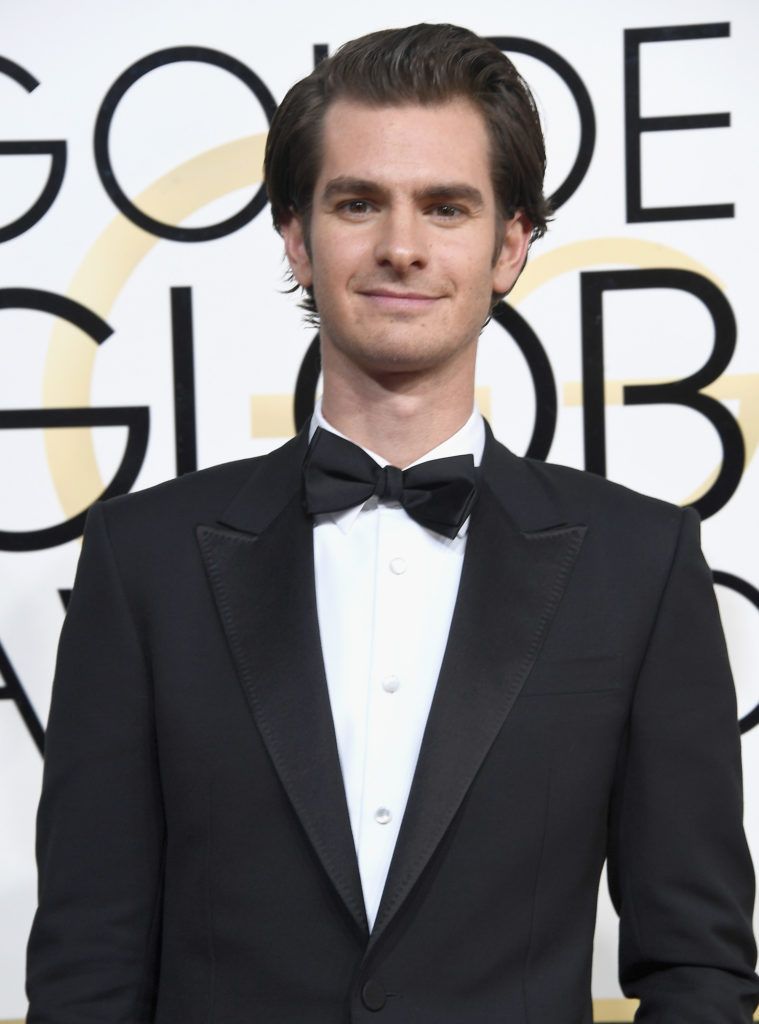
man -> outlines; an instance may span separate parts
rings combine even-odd
[[[494,299],[510,291],[524,263],[530,239],[544,230],[543,143],[531,96],[505,55],[467,31],[449,26],[418,26],[354,40],[292,89],[271,125],[266,184],[294,278],[320,320],[325,393],[310,424],[295,440],[264,458],[222,466],[93,508],[62,640],[51,714],[39,826],[40,906],[30,941],[30,1024],[105,1022],[321,1024],[378,1019],[405,1024],[589,1024],[591,951],[599,876],[605,857],[621,922],[621,979],[626,992],[642,1000],[639,1019],[660,1024],[736,1024],[749,1021],[758,995],[750,921],[754,882],[741,824],[741,784],[735,703],[709,574],[698,549],[696,516],[587,475],[518,459],[498,444],[472,405],[476,342]]]

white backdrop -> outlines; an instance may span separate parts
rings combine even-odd
[[[544,118],[549,157],[548,192],[560,188],[580,152],[587,164],[546,238],[536,245],[512,303],[536,334],[555,381],[558,404],[550,460],[599,469],[599,408],[584,426],[584,405],[592,405],[592,377],[582,359],[593,341],[586,298],[584,336],[581,275],[617,270],[603,297],[606,473],[615,480],[681,504],[705,497],[704,548],[713,568],[728,574],[717,587],[745,726],[756,720],[759,703],[759,554],[754,540],[759,484],[759,355],[755,273],[757,130],[759,7],[751,0],[643,0],[625,4],[533,0],[528,4],[386,1],[380,10],[347,3],[157,2],[3,0],[0,10],[0,312],[0,411],[0,450],[0,736],[0,1020],[24,1015],[23,952],[34,907],[33,831],[42,768],[34,730],[46,720],[57,639],[79,551],[76,526],[59,526],[85,510],[112,481],[128,443],[126,425],[86,427],[74,412],[67,428],[40,419],[39,409],[142,407],[150,418],[144,459],[138,449],[130,489],[145,487],[177,473],[176,386],[188,386],[187,374],[172,359],[172,289],[178,289],[173,326],[178,345],[194,359],[194,407],[183,398],[182,459],[191,464],[194,432],[199,467],[268,450],[292,432],[292,397],[299,366],[311,337],[292,296],[282,295],[282,250],[266,209],[239,229],[204,242],[161,237],[134,225],[109,196],[107,161],[92,148],[99,113],[112,173],[131,203],[159,221],[189,229],[235,217],[258,192],[267,114],[232,60],[251,70],[275,101],[314,65],[314,45],[329,47],[372,29],[424,20],[461,22],[484,35],[511,38],[514,61],[534,88]],[[477,396],[498,437],[519,453],[528,448],[536,416],[536,393],[526,358],[510,333],[493,322],[482,335]],[[726,452],[709,418],[677,400],[632,406],[623,386],[685,379],[702,367],[714,349],[726,363],[699,386],[731,414]],[[593,995],[617,998],[615,914],[601,891]],[[112,110],[103,102],[123,71],[159,51],[194,45],[226,55],[215,64],[198,54],[139,74]],[[759,724],[743,733],[747,829],[754,852],[759,851]],[[105,321],[113,333],[99,344],[67,319],[72,299]],[[710,308],[670,270],[685,270],[717,286],[717,330]],[[62,160],[64,178],[44,215],[28,214]],[[644,119],[642,135],[634,124],[633,79],[625,83],[625,32]],[[635,140],[640,139],[641,184],[637,215],[625,201],[636,168]],[[550,376],[537,384],[542,426],[549,434]],[[620,287],[632,270],[657,271],[633,289]],[[181,330],[180,302],[192,308],[192,338]],[[583,123],[576,101],[585,88],[592,108],[594,141],[586,105]],[[730,355],[730,314],[737,322],[737,345]],[[672,123],[672,115],[725,115]]]

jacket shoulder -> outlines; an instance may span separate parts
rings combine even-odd
[[[698,515],[692,510],[685,510],[674,504],[641,493],[592,473],[562,465],[517,456],[497,444],[487,477],[507,513],[520,530],[531,532],[563,525],[581,525],[587,528],[585,552],[595,551],[603,558],[618,559],[627,564],[669,564],[686,520],[697,527]]]
[[[154,527],[164,524],[174,527],[187,522],[201,522],[217,516],[250,477],[264,456],[259,456],[216,465],[161,482],[143,489],[109,499],[100,504],[107,522],[122,526],[148,524]]]
[[[523,459],[526,468],[539,484],[564,504],[573,507],[578,516],[590,521],[613,514],[629,517],[642,517],[646,523],[679,524],[684,510],[675,504],[640,492],[594,473],[559,464],[543,462],[532,459]]]

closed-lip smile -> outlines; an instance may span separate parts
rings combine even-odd
[[[438,295],[409,291],[401,291],[389,288],[380,288],[361,289],[360,294],[364,297],[374,301],[381,305],[398,307],[419,308],[428,306],[442,297]]]

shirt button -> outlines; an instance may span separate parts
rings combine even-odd
[[[385,691],[389,693],[395,693],[398,689],[400,685],[400,679],[395,675],[390,675],[382,680],[382,686]]]
[[[392,817],[391,812],[387,808],[381,807],[375,811],[374,817],[378,824],[383,825],[389,823]]]
[[[401,557],[394,557],[389,564],[390,569],[396,576],[405,573],[407,566],[406,560]]]

